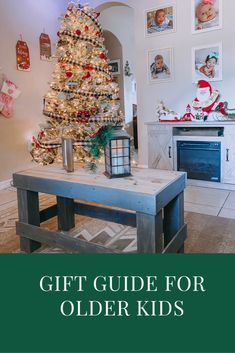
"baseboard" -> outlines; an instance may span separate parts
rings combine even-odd
[[[220,189],[222,190],[235,191],[235,184],[226,184],[214,182],[205,181],[189,179],[187,181],[187,185],[190,186],[194,186],[208,188]]]
[[[11,186],[11,181],[13,180],[10,179],[8,180],[7,180],[0,182],[0,190],[6,189],[7,188]]]

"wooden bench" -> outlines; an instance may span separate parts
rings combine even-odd
[[[107,179],[102,172],[92,174],[76,165],[74,173],[66,173],[60,165],[40,166],[13,174],[13,184],[17,189],[19,220],[16,224],[16,232],[20,236],[21,250],[28,253],[35,251],[44,243],[65,248],[73,252],[105,253],[114,251],[103,246],[71,237],[68,231],[75,227],[75,214],[79,214],[114,222],[130,226],[137,227],[137,253],[159,253],[184,252],[184,242],[187,236],[187,228],[184,222],[184,190],[186,183],[186,173],[158,170],[133,168],[133,176],[127,178]],[[41,211],[39,209],[39,193],[57,195],[57,204]],[[40,227],[40,223],[56,216],[58,217],[58,231],[49,231]]]

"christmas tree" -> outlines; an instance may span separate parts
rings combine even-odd
[[[37,137],[33,137],[33,141],[31,154],[34,161],[45,165],[61,159],[61,137],[71,137],[74,141],[74,159],[78,161],[86,161],[92,164],[96,158],[100,158],[101,146],[96,141],[104,143],[111,126],[122,123],[123,117],[119,110],[119,89],[117,84],[112,81],[111,68],[108,64],[107,50],[105,48],[102,28],[98,21],[99,13],[95,12],[90,6],[70,3],[64,15],[60,19],[60,29],[58,33],[58,39],[56,56],[57,61],[49,91],[44,98],[44,108],[43,113],[47,118],[46,125],[42,127]]]

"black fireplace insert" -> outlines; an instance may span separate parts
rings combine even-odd
[[[220,182],[221,180],[221,142],[211,141],[177,141],[177,170],[187,172],[188,178],[191,179],[203,180],[207,181]]]

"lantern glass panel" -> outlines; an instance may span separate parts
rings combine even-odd
[[[112,149],[117,147],[117,143],[116,140],[112,140],[111,143],[111,147]]]
[[[117,146],[118,148],[122,148],[123,146],[123,141],[124,140],[121,139],[117,140]]]
[[[129,148],[124,148],[123,150],[123,154],[125,157],[129,157]]]
[[[112,165],[115,166],[121,166],[125,163],[124,162],[123,156],[120,156],[116,157],[112,157]]]
[[[123,144],[124,146],[125,147],[129,147],[130,143],[129,139],[125,139]]]
[[[124,166],[116,166],[112,167],[112,174],[115,175],[121,175],[125,173],[124,168]]]

